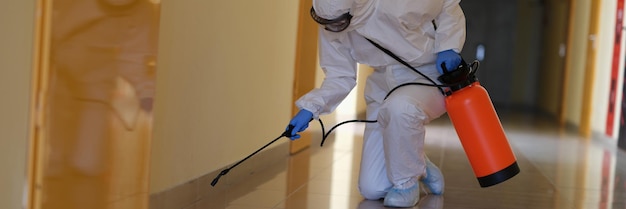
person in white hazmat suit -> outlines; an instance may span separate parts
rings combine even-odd
[[[320,87],[311,91],[297,100],[296,105],[301,109],[291,120],[289,125],[293,127],[290,138],[294,140],[301,137],[296,133],[306,130],[311,119],[317,119],[319,115],[331,113],[356,85],[357,63],[367,64],[376,70],[368,77],[364,93],[367,105],[367,119],[379,122],[366,124],[359,180],[359,190],[366,199],[377,199],[384,198],[384,205],[392,207],[412,207],[419,201],[420,182],[433,194],[443,194],[444,180],[440,170],[425,156],[424,149],[425,130],[424,125],[446,113],[444,96],[436,87],[413,85],[405,86],[396,90],[385,100],[387,93],[396,86],[410,82],[430,83],[427,79],[398,62],[368,41],[369,39],[387,49],[433,80],[443,73],[442,64],[448,69],[455,69],[461,62],[460,52],[465,42],[465,17],[459,5],[460,0],[397,0],[393,1],[373,0],[313,0],[312,17],[320,26],[319,35],[320,64],[326,76]]]

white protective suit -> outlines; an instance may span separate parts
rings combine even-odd
[[[391,89],[401,84],[409,82],[430,83],[426,79],[398,62],[367,41],[366,37],[389,50],[435,81],[439,74],[435,66],[436,53],[450,49],[460,53],[465,40],[465,17],[459,5],[460,0],[397,0],[393,1],[373,0],[354,0],[349,12],[354,16],[351,25],[342,32],[327,32],[322,25],[319,30],[320,65],[325,73],[325,79],[320,87],[311,91],[295,102],[298,107],[312,112],[314,118],[332,112],[356,85],[357,63],[365,64],[373,67],[375,71],[367,80],[364,97],[367,103],[367,120],[379,120],[366,125],[359,183],[359,188],[363,196],[368,199],[377,199],[385,197],[386,192],[392,187],[404,189],[414,186],[425,173],[426,157],[423,151],[425,132],[424,125],[445,113],[444,95],[435,87],[410,85],[400,88],[384,101],[384,97]],[[321,17],[325,8],[314,8]]]

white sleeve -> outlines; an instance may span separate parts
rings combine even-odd
[[[340,43],[337,39],[329,40],[328,36],[343,35],[346,34],[331,34],[320,27],[319,49],[320,51],[320,65],[325,74],[324,80],[319,88],[314,89],[306,94],[296,101],[296,105],[301,108],[312,112],[315,119],[321,115],[331,113],[345,98],[356,85],[357,67],[357,63],[351,56],[349,47]]]
[[[463,12],[459,4],[461,0],[444,0],[443,8],[441,13],[436,17],[435,22],[437,26],[435,40],[435,48],[436,52],[439,52],[451,49],[458,53],[460,53],[463,47],[465,41],[466,33],[466,26],[465,17]]]

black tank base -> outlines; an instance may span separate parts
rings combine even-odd
[[[482,177],[478,177],[477,180],[478,180],[481,187],[489,187],[503,182],[513,177],[519,173],[521,171],[520,170],[516,161],[514,163],[507,167],[499,171],[489,175]]]

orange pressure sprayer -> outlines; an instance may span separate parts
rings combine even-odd
[[[457,70],[451,71],[447,71],[443,65],[445,73],[438,78],[440,82],[450,85],[450,89],[446,93],[445,103],[447,111],[468,158],[479,183],[481,187],[487,187],[495,185],[505,181],[517,175],[520,171],[514,154],[509,144],[499,119],[486,89],[481,86],[475,75],[479,63],[476,60],[470,67],[463,61]]]

